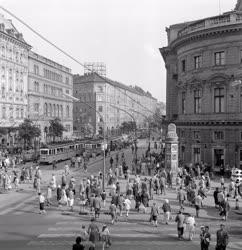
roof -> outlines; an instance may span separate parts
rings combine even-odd
[[[81,75],[73,75],[73,84],[83,83],[84,84],[90,82],[101,82],[105,83],[106,82],[115,87],[123,89],[138,95],[145,96],[146,96],[152,99],[156,100],[156,98],[152,97],[148,94],[146,92],[142,93],[141,92],[136,90],[134,87],[126,85],[117,81],[112,80],[106,77],[103,77],[94,72],[94,73],[87,74]]]
[[[7,34],[7,35],[11,36],[16,39],[24,43],[29,46],[24,39],[22,33],[19,32],[13,24],[12,21],[13,20],[7,19],[1,14],[0,15],[0,24],[1,28],[0,31]]]

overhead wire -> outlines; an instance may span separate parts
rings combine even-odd
[[[114,81],[111,80],[103,76],[92,70],[86,66],[67,52],[62,49],[54,43],[42,35],[37,31],[20,18],[18,17],[13,13],[2,6],[0,4],[0,9],[1,9],[17,20],[22,24],[43,40],[65,55],[69,58],[74,61],[88,71],[89,71],[92,73],[94,73],[103,80],[111,85],[123,94],[125,94],[118,87],[114,85]],[[140,103],[132,97],[125,93],[126,96],[141,107],[154,115],[155,115],[155,112],[149,109]]]

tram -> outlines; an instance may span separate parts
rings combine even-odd
[[[59,144],[53,145],[49,145],[45,147],[40,149],[40,163],[45,163],[49,164],[53,162],[54,161],[59,162],[57,161],[62,161],[70,159],[75,156],[79,154],[82,154],[85,150],[85,143],[83,142],[71,142],[73,143]]]

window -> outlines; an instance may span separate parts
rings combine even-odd
[[[200,131],[193,131],[193,138],[196,139],[200,139]]]
[[[69,85],[69,77],[66,77],[65,81],[67,85],[68,83]]]
[[[194,59],[194,68],[197,69],[201,68],[201,56],[199,55],[200,56],[195,56]]]
[[[19,108],[17,106],[16,111],[16,118],[19,119],[20,118],[19,113]]]
[[[194,113],[201,113],[201,90],[195,90],[194,93]]]
[[[214,109],[215,113],[220,113],[224,112],[224,88],[215,88],[214,91]]]
[[[58,103],[57,105],[57,117],[61,116],[60,115],[60,111]]]
[[[99,106],[98,109],[99,112],[103,112],[103,107],[101,106]]]
[[[5,57],[5,47],[3,45],[1,49],[2,53],[2,57]]]
[[[215,52],[214,55],[214,64],[217,66],[221,65],[225,65],[225,52],[223,51],[219,51],[221,52]]]
[[[193,149],[194,155],[193,153],[194,157],[194,161],[195,163],[199,163],[201,160],[201,152],[200,148],[196,147]]]
[[[2,98],[5,98],[5,93],[6,95],[5,91],[5,87],[3,85],[1,88],[2,96]]]
[[[56,116],[56,105],[54,103],[53,108],[53,114],[55,118]]]
[[[185,138],[185,130],[181,130],[181,138]]]
[[[39,92],[39,83],[35,81],[34,84],[34,90],[35,92]]]
[[[182,114],[185,114],[185,109],[186,97],[186,93],[184,92],[182,92]]]
[[[11,120],[13,117],[13,107],[10,107],[9,110],[9,116]]]
[[[97,95],[97,101],[102,101],[103,99],[101,95]]]
[[[39,75],[39,66],[38,65],[34,65],[34,74]]]
[[[66,94],[69,94],[69,90],[66,90]]]
[[[65,128],[67,132],[70,132],[70,127],[71,129],[70,125],[66,125]]]
[[[102,92],[101,93],[103,92],[103,87],[102,86],[98,86],[98,92]]]
[[[240,62],[242,65],[242,50],[240,50]]]
[[[24,116],[24,111],[22,107],[21,112],[21,118],[25,117]]]
[[[34,106],[34,112],[40,113],[39,112],[39,103],[35,103]]]
[[[181,66],[182,72],[185,72],[186,70],[186,60],[185,59],[181,61]]]
[[[60,117],[63,118],[63,107],[64,106],[60,105]]]
[[[49,117],[52,117],[52,104],[49,104],[49,111],[48,109],[49,113]]]
[[[66,108],[66,115],[69,119],[70,115],[70,110],[68,105]]]
[[[47,116],[48,116],[48,107],[46,102],[44,105],[44,115]]]
[[[220,140],[224,140],[224,132],[222,131],[214,131],[214,140],[217,140],[215,141]]]
[[[2,107],[2,119],[6,119],[6,107]]]

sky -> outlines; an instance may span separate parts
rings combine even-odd
[[[150,92],[156,98],[160,101],[166,102],[166,72],[163,60],[158,49],[167,45],[166,33],[165,28],[173,24],[213,16],[234,9],[237,0],[220,0],[220,5],[218,0],[97,0],[0,0],[0,5],[12,12],[44,36],[80,61],[81,62],[105,62],[107,69],[107,76],[113,80],[121,82],[127,85],[137,85]],[[54,48],[43,41],[12,17],[0,10],[5,17],[12,20],[15,26],[23,35],[25,40],[33,47],[33,51],[51,59],[72,69],[72,73],[83,74],[83,68],[79,65],[62,54]]]

